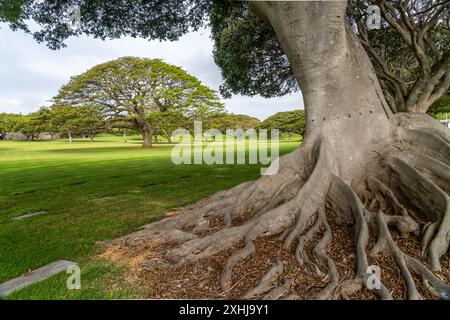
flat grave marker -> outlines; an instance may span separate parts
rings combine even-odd
[[[12,220],[20,220],[36,216],[49,215],[49,213],[45,211],[38,211],[40,212],[36,212],[19,216],[13,217]]]
[[[2,298],[13,292],[24,288],[36,283],[47,279],[59,273],[67,271],[68,268],[76,265],[76,263],[74,262],[64,260],[60,260],[25,274],[19,277],[0,284],[0,298]]]

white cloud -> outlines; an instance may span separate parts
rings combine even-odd
[[[177,42],[148,41],[144,39],[127,38],[103,41],[84,36],[67,40],[67,48],[56,51],[49,50],[44,44],[37,44],[33,38],[20,32],[13,32],[3,25],[0,30],[0,40],[2,44],[8,44],[0,46],[0,58],[2,62],[0,66],[0,112],[21,112],[25,113],[35,111],[41,106],[48,105],[48,100],[55,95],[60,87],[69,80],[71,76],[82,73],[97,64],[124,56],[135,56],[153,58],[160,58],[167,62],[181,67],[201,80],[207,85],[217,90],[222,80],[219,69],[213,61],[212,52],[213,45],[207,30],[191,33],[184,36]],[[279,98],[265,99],[261,97],[252,97],[236,96],[223,100],[229,112],[248,114],[262,119],[278,111],[303,108],[301,93],[291,95]]]

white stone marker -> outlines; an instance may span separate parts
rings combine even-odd
[[[20,220],[31,217],[35,216],[48,215],[49,213],[45,211],[39,211],[41,212],[37,212],[24,215],[11,218],[13,219],[11,220]]]
[[[33,284],[47,279],[61,272],[65,272],[69,267],[76,265],[76,263],[70,261],[60,260],[30,272],[19,277],[8,281],[0,285],[0,298],[2,298],[13,292],[24,288],[29,286]]]

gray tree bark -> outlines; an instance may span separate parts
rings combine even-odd
[[[147,128],[144,128],[141,130],[143,138],[143,142],[142,147],[145,148],[151,148],[153,147],[152,138],[152,132],[151,130]]]

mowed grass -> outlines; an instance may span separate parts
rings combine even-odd
[[[141,296],[138,288],[132,288],[123,280],[127,270],[96,257],[99,249],[95,242],[119,237],[137,230],[143,225],[161,219],[167,211],[193,202],[219,191],[258,177],[260,173],[260,165],[174,165],[171,160],[172,144],[157,144],[153,149],[141,149],[139,138],[129,138],[126,144],[122,137],[102,136],[92,142],[87,139],[79,139],[70,144],[63,140],[39,142],[22,142],[0,141],[0,283],[57,260],[68,259],[78,263],[82,271],[81,290],[68,290],[65,283],[68,275],[64,273],[10,295],[7,299],[90,299],[137,298]],[[280,141],[280,155],[289,152],[298,145],[298,141]],[[13,217],[45,210],[49,215],[13,221]]]

